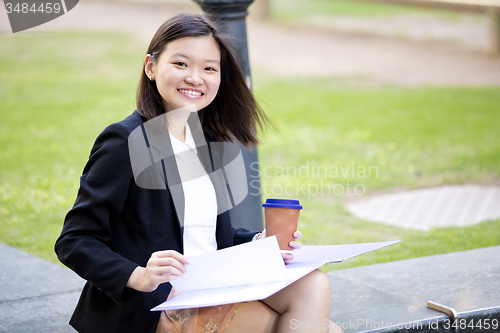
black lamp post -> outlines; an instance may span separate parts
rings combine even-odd
[[[245,18],[248,14],[247,8],[254,0],[192,0],[198,4],[207,15],[213,17],[220,23],[219,25],[223,32],[235,37],[233,46],[239,54],[236,58],[240,61],[240,65],[246,77],[247,86],[251,89],[251,78],[248,51],[246,24]],[[255,149],[251,152],[240,144],[246,169],[249,194],[242,202],[230,211],[233,227],[237,228],[242,227],[251,230],[261,230],[263,226],[259,176],[258,171],[255,171],[256,167],[251,168],[252,163],[258,162],[257,150]],[[259,190],[256,189],[258,183]]]

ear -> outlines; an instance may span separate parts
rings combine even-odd
[[[154,62],[153,62],[150,54],[147,54],[145,57],[144,62],[145,74],[152,80],[154,80],[154,71],[153,73],[154,66]]]

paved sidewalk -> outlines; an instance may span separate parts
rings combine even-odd
[[[291,26],[270,22],[264,23],[248,18],[247,25],[250,63],[254,77],[263,76],[290,78],[298,80],[302,77],[323,77],[348,78],[354,82],[347,84],[366,86],[385,84],[393,84],[401,86],[500,86],[500,58],[493,58],[484,52],[453,43],[425,41],[418,42],[397,38],[346,32],[310,27]],[[19,34],[34,34],[46,32],[71,31],[110,31],[127,33],[136,38],[140,49],[145,51],[148,43],[159,26],[167,19],[180,12],[200,13],[200,8],[193,1],[165,1],[137,3],[116,1],[112,2],[90,1],[84,2],[80,1],[76,7],[66,14],[52,21]],[[11,35],[5,8],[0,5],[0,31]]]
[[[64,333],[77,332],[68,325],[69,319],[75,307],[82,288],[84,284],[83,280],[70,270],[11,247],[0,243],[0,332],[21,333]]]

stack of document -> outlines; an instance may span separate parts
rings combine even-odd
[[[261,240],[246,243],[203,255],[189,258],[191,263],[186,266],[187,272],[170,283],[176,289],[182,292],[150,310],[155,311],[200,307],[265,299],[314,270],[327,263],[339,262],[399,242],[395,241],[345,245],[333,245],[303,246],[298,250],[293,251],[294,258],[292,263],[285,265],[275,235]]]

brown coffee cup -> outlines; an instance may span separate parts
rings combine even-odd
[[[263,206],[265,209],[265,218],[266,236],[276,236],[279,246],[281,250],[293,250],[293,248],[289,246],[289,242],[295,240],[293,236],[294,232],[297,231],[299,214],[302,208],[298,200],[280,199],[267,199]]]

